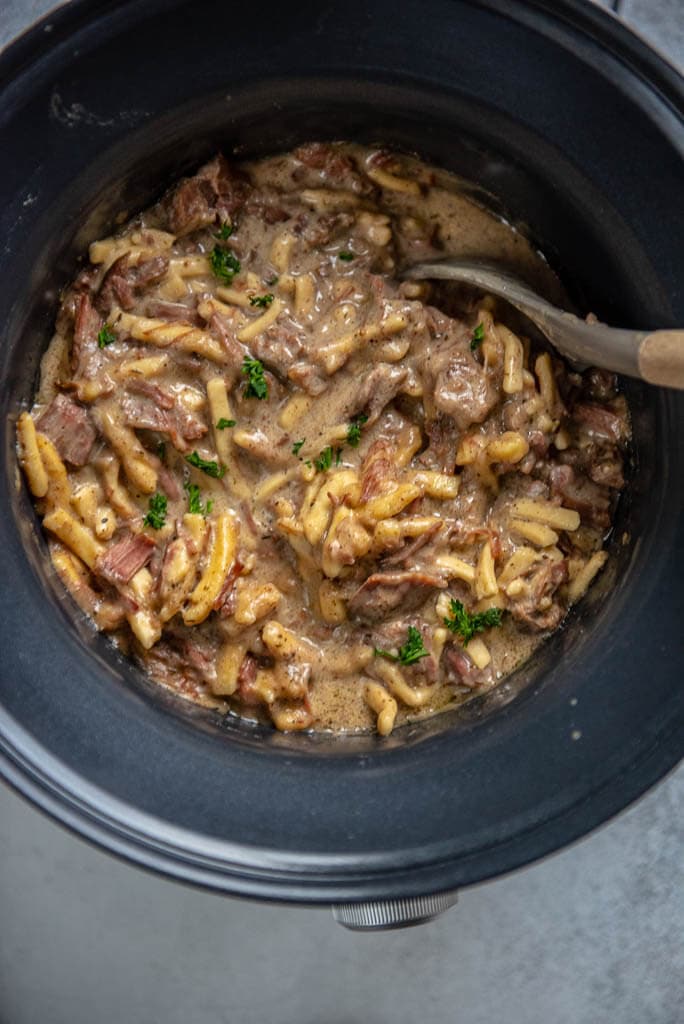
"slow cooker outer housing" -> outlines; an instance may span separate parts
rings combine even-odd
[[[0,517],[1,585],[0,768],[6,779],[56,818],[114,852],[176,877],[237,894],[312,902],[416,895],[458,887],[517,867],[585,833],[632,800],[673,766],[682,755],[682,450],[684,423],[683,397],[631,383],[635,439],[629,494],[621,501],[608,570],[585,602],[525,669],[489,700],[401,732],[388,740],[277,735],[192,708],[150,685],[80,618],[49,571],[44,541],[14,462],[14,420],[32,392],[41,353],[50,334],[59,289],[74,275],[76,255],[124,209],[134,213],[217,148],[248,155],[277,151],[307,139],[353,137],[412,149],[463,174],[500,198],[503,213],[527,226],[582,302],[610,322],[655,328],[684,323],[682,169],[684,92],[678,75],[608,15],[579,2],[469,0],[264,4],[254,13],[204,1],[75,2],[40,22],[0,57],[0,135],[3,169],[0,185],[0,294],[3,474]]]

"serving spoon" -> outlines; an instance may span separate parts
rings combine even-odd
[[[665,387],[684,389],[684,330],[670,329],[647,331],[613,328],[598,322],[587,322],[552,305],[507,271],[488,263],[451,258],[417,263],[405,270],[403,277],[411,279],[435,279],[465,282],[503,298],[529,318],[558,350],[575,363],[599,367]]]

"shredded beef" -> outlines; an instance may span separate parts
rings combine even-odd
[[[444,588],[447,582],[441,577],[417,571],[391,571],[372,574],[352,596],[348,605],[349,612],[353,617],[369,622],[375,622],[386,618],[399,608],[406,612],[414,611],[423,604],[431,590]]]
[[[545,560],[534,573],[526,578],[527,588],[523,594],[513,599],[509,599],[509,608],[514,618],[535,630],[551,630],[556,628],[565,613],[565,608],[559,603],[553,601],[556,591],[568,578],[567,561],[563,559],[557,561]],[[543,599],[551,600],[547,607],[539,607]]]
[[[65,395],[60,393],[53,400],[37,421],[37,429],[51,440],[63,460],[77,467],[85,465],[89,458],[96,436],[96,431],[89,414],[87,410]]]
[[[105,317],[116,305],[124,310],[132,310],[139,294],[162,279],[168,270],[168,259],[162,255],[130,266],[129,254],[126,253],[117,259],[108,270],[104,277],[96,299],[97,308]]]
[[[84,292],[79,295],[75,308],[74,328],[71,352],[71,367],[74,378],[84,378],[92,376],[97,370],[102,360],[101,352],[98,347],[98,333],[102,326],[102,320],[97,311],[93,308],[89,294]]]
[[[95,566],[95,572],[113,585],[128,584],[133,577],[150,559],[155,548],[155,543],[148,535],[142,534],[130,534],[107,548],[105,552],[99,556]]]

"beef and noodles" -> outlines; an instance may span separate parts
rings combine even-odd
[[[502,260],[529,277],[556,279],[521,234],[474,202],[460,180],[410,157],[356,145],[311,143],[283,155],[235,166],[219,155],[115,234],[90,245],[89,259],[63,297],[32,410],[21,413],[17,425],[19,458],[46,532],[54,570],[85,614],[160,685],[218,711],[271,722],[280,730],[391,731],[396,726],[453,706],[495,688],[560,623],[602,568],[629,435],[628,410],[612,376],[602,371],[575,372],[491,298],[453,286],[401,281],[401,268],[425,258],[472,254]]]

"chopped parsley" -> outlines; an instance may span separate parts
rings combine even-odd
[[[156,530],[161,529],[165,524],[167,509],[167,497],[163,494],[157,492],[149,498],[149,509],[143,520],[143,525],[148,526]]]
[[[228,222],[224,222],[219,230],[215,236],[218,239],[224,240],[228,239],[231,235],[233,231],[233,226]]]
[[[222,417],[216,422],[216,429],[222,430],[236,426],[236,420]]]
[[[323,472],[328,470],[332,466],[333,456],[333,448],[329,445],[321,451],[320,455],[314,460],[314,465],[318,473],[319,472]]]
[[[265,309],[269,307],[274,300],[274,296],[272,293],[268,293],[261,296],[251,296],[249,300],[250,305]]]
[[[368,421],[368,416],[362,413],[361,413],[351,419],[347,433],[347,443],[352,447],[358,447],[360,440],[362,426]]]
[[[252,359],[246,356],[243,363],[242,370],[242,374],[248,377],[248,383],[244,392],[245,397],[252,397],[262,400],[268,398],[268,384],[264,377],[264,368],[262,363],[257,359]]]
[[[272,286],[276,284],[277,283],[279,279],[277,275],[276,275],[267,280],[266,283],[268,286]]]
[[[298,455],[305,442],[305,438],[300,440],[293,443],[292,448],[292,454],[296,456]]]
[[[206,516],[210,513],[213,506],[213,500],[208,500],[204,506],[201,500],[201,494],[199,486],[189,482],[185,482],[184,487],[188,496],[188,509],[191,514],[198,514]]]
[[[226,284],[232,283],[233,279],[241,270],[241,265],[239,260],[230,250],[215,246],[210,257],[210,262],[212,271],[219,280]]]
[[[502,615],[501,609],[492,608],[480,613],[472,614],[468,613],[461,601],[451,599],[450,605],[450,617],[444,619],[445,626],[452,632],[458,635],[465,647],[475,635],[489,628],[501,625]]]
[[[350,251],[341,251],[337,254],[339,259],[345,262],[349,262],[355,259],[355,254]]]
[[[382,649],[374,648],[374,654],[392,661],[400,663],[407,666],[415,663],[430,654],[425,648],[422,635],[418,629],[413,626],[408,626],[407,639],[405,644],[399,647],[396,655]]]
[[[166,451],[166,441],[160,440],[157,445],[157,453],[158,457],[161,461],[165,461]]]
[[[98,333],[97,338],[98,348],[103,349],[116,341],[116,337],[110,324],[105,323]]]
[[[335,449],[335,465],[338,466],[341,464],[342,456],[342,447]]]
[[[474,328],[470,344],[471,351],[475,351],[484,340],[484,325],[481,323]]]
[[[186,457],[186,461],[191,465],[201,470],[209,476],[215,478],[219,479],[223,477],[226,471],[225,466],[220,466],[218,461],[204,460],[195,449],[192,454]]]

